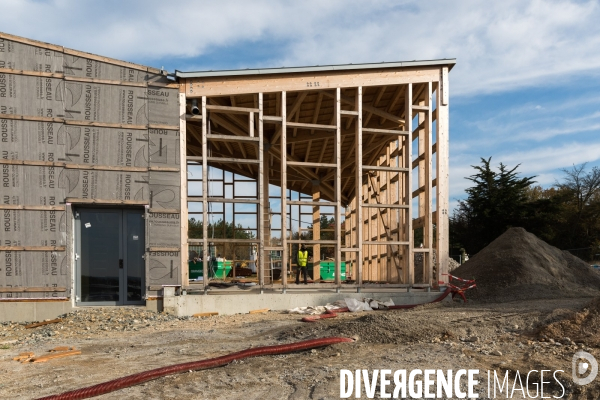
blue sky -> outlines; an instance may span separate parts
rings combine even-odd
[[[450,124],[451,207],[470,184],[464,177],[473,174],[471,165],[479,163],[480,157],[493,157],[493,164],[521,165],[519,170],[526,175],[537,175],[539,184],[548,187],[561,177],[560,169],[584,162],[590,167],[600,164],[600,2],[555,0],[453,1],[356,1],[352,0],[306,1],[172,1],[0,0],[3,16],[1,31],[68,47],[174,71],[268,67],[457,58],[457,64],[450,74],[451,97]]]

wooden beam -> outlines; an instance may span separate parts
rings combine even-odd
[[[188,254],[188,246],[187,242],[188,236],[188,205],[187,201],[188,189],[187,160],[187,124],[185,115],[186,109],[186,102],[185,93],[179,93],[180,115],[179,155],[180,163],[179,167],[180,171],[180,217],[179,221],[180,225],[180,245],[181,253],[180,267],[182,283],[189,283],[189,270],[186,256],[182,256]],[[146,265],[146,270],[149,270],[150,262],[148,258],[145,263]]]
[[[406,215],[405,221],[405,236],[408,243],[405,253],[407,258],[406,262],[407,272],[407,278],[405,283],[410,285],[414,284],[414,263],[413,246],[412,207],[412,173],[409,172],[406,177],[405,181],[404,194],[405,194],[404,203],[409,206],[407,211],[405,211]],[[412,116],[412,84],[409,83],[405,91],[405,116]],[[406,152],[404,155],[405,168],[412,168],[412,140],[405,140],[405,146]],[[405,125],[405,130],[411,132],[412,132],[412,118],[407,118]]]
[[[201,138],[203,159],[202,162],[202,187],[203,220],[202,260],[208,260],[210,256],[208,245],[208,175],[208,141],[207,136],[208,132],[207,115],[207,100],[206,96],[202,96],[201,103],[202,127],[202,134]],[[208,286],[209,276],[208,265],[208,261],[203,264],[203,288],[206,293]]]
[[[266,218],[270,218],[268,214],[269,201],[268,200],[269,195],[268,176],[265,172],[267,168],[268,158],[264,148],[264,128],[263,124],[264,114],[264,98],[262,92],[258,94],[258,107],[259,111],[258,122],[258,135],[259,139],[258,146],[259,171],[258,182],[258,198],[260,202],[258,206],[258,232],[259,242],[257,256],[258,254],[257,268],[259,285],[262,291],[264,287],[264,272],[266,253],[265,251],[267,236],[270,240],[270,234],[267,230]]]
[[[259,109],[253,108],[237,107],[233,107],[221,105],[207,105],[207,110],[212,111],[215,113],[221,113],[238,114],[257,113]]]
[[[238,136],[249,137],[249,134],[235,124],[230,120],[224,116],[216,114],[211,114],[211,119],[217,122],[226,129]]]
[[[320,89],[334,89],[338,87],[354,87],[359,81],[365,86],[374,86],[395,85],[399,83],[417,83],[433,81],[437,82],[440,78],[440,66],[421,66],[413,67],[385,68],[359,71],[347,70],[316,72],[277,74],[229,76],[202,77],[185,79],[185,93],[188,98],[206,96],[223,96],[236,94],[255,93],[266,90],[270,92],[291,91],[310,91],[315,89],[314,82],[318,83]],[[306,84],[312,83],[313,87]]]
[[[379,109],[375,107],[363,104],[363,111],[367,111],[384,118],[389,120],[395,123],[405,125],[405,120],[399,117]],[[348,104],[354,104],[354,98],[346,96],[342,96],[341,101]],[[332,97],[330,93],[323,91],[322,93],[327,96]]]
[[[323,93],[319,92],[317,97],[317,101],[315,106],[315,110],[313,116],[312,123],[315,124],[317,123],[319,115],[323,97]],[[314,134],[314,130],[311,130],[310,134],[312,135]]]
[[[0,204],[0,210],[21,210],[44,211],[64,211],[66,206],[57,206],[35,205],[18,205]]]
[[[387,86],[382,86],[373,100],[371,104],[371,106],[377,108],[378,105],[381,99],[387,88]],[[373,114],[372,112],[368,112],[366,117],[364,121],[364,125],[367,127]]]
[[[448,273],[449,251],[449,221],[448,217],[449,199],[449,151],[448,147],[449,123],[449,104],[447,67],[442,68],[442,69],[442,80],[438,88],[438,92],[436,96],[437,103],[436,136],[436,204],[437,212],[435,220],[436,224],[436,240],[438,269],[440,274],[438,280],[447,282],[448,276],[443,274]],[[441,89],[442,95],[439,94]]]
[[[47,361],[53,359],[67,357],[67,356],[80,355],[82,351],[78,350],[70,350],[72,351],[59,352],[49,355],[42,356],[34,358],[31,359],[31,362],[36,363],[46,362]]]
[[[288,122],[286,126],[297,128],[299,128],[317,130],[322,130],[335,131],[337,126],[333,125],[310,124],[306,123]]]
[[[393,109],[397,103],[400,99],[404,91],[406,86],[404,85],[397,85],[396,91],[395,92],[387,108],[386,107],[386,112],[391,113],[392,113]],[[381,117],[379,123],[379,125],[381,125],[385,122],[385,118]]]
[[[336,100],[334,109],[336,120],[335,155],[336,172],[335,183],[335,198],[334,200],[336,204],[335,211],[335,231],[334,233],[336,238],[335,251],[335,283],[339,289],[342,285],[341,276],[341,250],[342,246],[341,239],[341,222],[342,218],[341,207],[342,200],[341,185],[341,181],[342,165],[341,160],[342,136],[341,138],[342,123],[340,111],[341,109],[341,88],[336,88]]]
[[[150,201],[146,200],[126,200],[104,199],[75,198],[69,197],[65,199],[65,203],[84,204],[103,204],[126,205],[148,205]]]
[[[411,133],[410,132],[402,130],[384,129],[367,128],[363,128],[362,131],[367,133],[384,134],[400,136],[401,135],[408,135]]]
[[[287,136],[287,122],[289,121],[287,113],[286,101],[287,97],[286,91],[281,91],[281,102],[282,106],[281,110],[282,124],[278,133],[281,137],[280,149],[281,159],[280,157],[281,179],[281,195],[280,199],[281,203],[281,244],[283,248],[282,255],[281,279],[283,288],[287,288],[288,258],[289,259],[287,237],[287,181],[287,146],[286,142]],[[296,107],[299,108],[301,103],[306,95],[304,92],[304,96],[298,96],[292,109],[292,113]]]
[[[307,96],[308,92],[300,92],[297,97],[295,101],[289,114],[287,114],[287,107],[285,103],[282,103],[283,107],[282,108],[282,120],[286,122],[290,122],[295,113],[298,112],[304,99]],[[282,133],[282,127],[280,127],[272,138],[270,143],[276,143]],[[286,115],[284,118],[283,108],[286,108]]]
[[[431,214],[432,210],[432,140],[432,117],[431,113],[432,93],[432,83],[429,82],[424,85],[424,103],[420,109],[424,115],[425,126],[423,131],[424,143],[424,147],[423,151],[425,158],[423,162],[424,166],[424,183],[425,191],[423,196],[425,221],[423,236],[425,242],[423,248],[433,249],[433,223]],[[430,251],[423,255],[424,263],[424,283],[431,285],[433,282],[433,251]]]
[[[11,287],[0,287],[0,293],[22,293],[45,292],[66,292],[68,288],[64,287],[49,287],[51,286],[43,287],[22,287],[15,286]]]

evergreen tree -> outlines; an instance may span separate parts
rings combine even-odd
[[[467,189],[467,199],[459,202],[458,208],[450,219],[451,227],[451,239],[453,247],[464,248],[470,253],[476,253],[492,241],[510,227],[515,226],[520,226],[531,217],[531,209],[527,205],[527,190],[534,182],[534,176],[521,178],[516,171],[519,165],[511,169],[501,163],[496,171],[491,168],[491,157],[487,159],[481,158],[481,166],[472,166],[478,173],[466,178],[474,183],[474,186]]]

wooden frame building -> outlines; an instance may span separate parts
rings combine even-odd
[[[189,196],[188,202],[202,202],[202,221],[208,221],[212,203],[224,204],[245,202],[258,205],[258,233],[254,239],[245,239],[258,247],[259,288],[285,289],[292,287],[287,279],[295,258],[289,245],[303,243],[313,246],[314,276],[318,275],[320,246],[334,247],[335,281],[311,286],[315,288],[422,287],[431,288],[445,282],[448,262],[448,74],[455,60],[428,61],[232,71],[176,72],[186,116],[185,130],[188,163],[201,163],[204,172],[211,166],[253,179],[258,189],[254,199],[229,197],[221,189],[222,197],[211,197],[207,171],[202,176],[204,196]],[[312,208],[311,239],[294,236],[290,214],[294,206],[303,209]],[[283,253],[281,281],[275,284],[270,278],[266,264],[272,251]],[[334,239],[320,238],[320,215],[323,208],[333,209]],[[209,242],[240,241],[235,238],[210,238],[206,222],[202,238],[187,241],[209,249]],[[277,213],[273,213],[269,197],[269,184],[281,187]],[[353,283],[341,283],[341,262],[346,262]],[[277,245],[272,244],[271,225],[275,214],[278,219]],[[416,246],[414,230],[419,230],[420,242]],[[415,253],[421,261],[415,271]],[[291,191],[299,193],[298,199],[291,199]]]
[[[448,75],[455,59],[297,68],[168,73],[152,68],[0,33],[0,152],[3,228],[0,232],[0,320],[31,320],[53,317],[79,305],[143,304],[152,309],[161,309],[166,296],[196,293],[213,294],[208,262],[203,264],[203,280],[190,281],[188,262],[193,247],[199,257],[208,260],[218,250],[230,259],[250,261],[257,275],[256,284],[242,294],[284,293],[298,289],[290,280],[298,244],[308,244],[313,257],[312,272],[315,283],[302,289],[331,293],[385,289],[399,293],[420,289],[428,292],[447,282],[448,252]],[[333,270],[324,281],[318,279],[326,262]]]

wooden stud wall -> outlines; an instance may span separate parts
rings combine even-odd
[[[313,240],[307,242],[318,252],[321,246],[334,246],[336,277],[334,284],[320,287],[343,287],[340,277],[342,260],[352,265],[349,272],[357,288],[384,283],[394,286],[436,286],[447,266],[448,247],[447,220],[447,100],[447,67],[427,68],[420,70],[336,74],[323,85],[323,76],[235,77],[212,79],[185,80],[182,84],[188,99],[197,98],[202,102],[202,117],[194,117],[187,111],[187,158],[203,159],[204,194],[208,184],[205,172],[208,165],[258,180],[257,201],[261,203],[257,243],[259,247],[259,287],[290,288],[286,269],[296,260],[289,251],[291,244],[301,242],[292,238],[288,207],[312,207],[314,227],[321,216],[320,206],[333,206],[336,221],[334,241],[322,240],[320,229],[313,229]],[[272,246],[268,200],[269,184],[281,187],[281,246]],[[281,285],[274,285],[267,269],[268,253],[272,250],[280,251],[283,257]],[[414,230],[423,228],[423,248],[414,243]],[[298,201],[288,199],[289,189],[311,197]],[[415,254],[423,258],[423,270],[414,271]],[[207,200],[203,197],[204,221],[208,220]],[[214,143],[210,157],[202,157],[208,151],[207,142]],[[305,86],[312,79],[321,84],[316,88]],[[436,212],[433,201],[434,189],[438,208],[446,211]],[[413,198],[418,198],[418,207],[413,210]],[[434,266],[434,249],[437,253],[437,264]],[[413,183],[413,171],[418,178]]]

